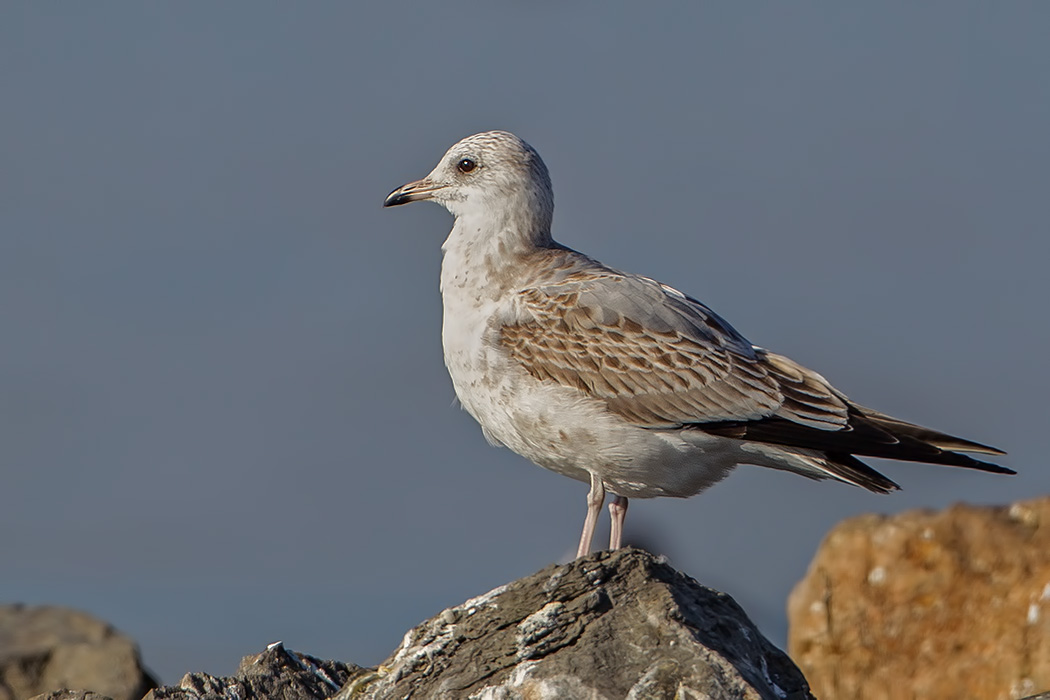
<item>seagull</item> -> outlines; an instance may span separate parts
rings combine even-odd
[[[480,425],[489,443],[506,447],[542,467],[589,484],[587,511],[576,557],[588,555],[607,491],[610,495],[610,549],[620,548],[629,498],[690,497],[723,480],[737,465],[748,464],[793,472],[815,480],[833,479],[884,494],[900,487],[854,455],[954,466],[1010,475],[1015,471],[961,453],[1005,454],[1002,450],[915,425],[854,403],[819,374],[752,343],[701,302],[653,279],[613,269],[552,239],[553,190],[547,168],[534,147],[505,130],[470,135],[451,147],[428,176],[395,189],[384,201],[385,208],[432,199],[456,218],[444,245],[440,278],[444,359],[460,404]]]

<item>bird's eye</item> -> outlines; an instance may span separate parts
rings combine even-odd
[[[476,162],[470,158],[462,158],[457,164],[457,168],[460,172],[465,173],[469,173],[474,170],[477,166]]]

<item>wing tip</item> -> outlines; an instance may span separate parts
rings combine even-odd
[[[925,442],[938,448],[946,451],[975,453],[999,456],[1003,456],[1008,453],[1001,449],[988,445],[952,436],[935,436],[931,437],[920,438]]]
[[[1011,475],[1015,475],[1019,472],[1013,469],[996,464],[979,460],[974,460],[979,466],[975,468],[981,471],[1000,474]]]
[[[902,489],[898,484],[851,454],[838,452],[825,453],[825,467],[829,474],[837,479],[866,489],[875,493],[886,494]]]
[[[939,449],[946,451],[968,452],[1001,456],[1008,454],[1003,450],[999,448],[938,431],[905,421],[857,404],[850,405],[860,416],[880,429],[898,438],[905,436],[919,440]]]
[[[971,448],[967,451],[975,452],[981,454],[987,454],[999,456],[1004,456],[1008,454],[1007,451],[992,446],[984,445],[980,445],[980,449]]]

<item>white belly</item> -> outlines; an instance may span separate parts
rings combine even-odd
[[[723,479],[736,464],[746,460],[740,450],[738,441],[715,437],[695,431],[649,430],[630,424],[585,393],[550,380],[540,381],[531,375],[499,345],[498,333],[489,319],[501,316],[493,303],[458,307],[446,289],[443,340],[445,359],[459,402],[479,423],[490,442],[505,446],[542,467],[587,483],[591,473],[598,474],[611,492],[627,497],[690,496]]]

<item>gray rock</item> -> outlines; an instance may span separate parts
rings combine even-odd
[[[646,552],[630,549],[595,554],[567,565],[551,567],[449,609],[409,631],[402,644],[385,663],[374,669],[312,658],[275,644],[258,656],[246,657],[234,677],[218,678],[204,674],[189,674],[176,686],[154,689],[144,700],[391,700],[396,699],[474,700],[621,700],[813,700],[804,678],[787,656],[768,642],[729,596],[703,587]],[[55,700],[89,700],[85,698],[51,698]]]
[[[499,700],[668,699],[738,700],[743,699],[812,700],[804,677],[786,655],[767,641],[730,596],[706,588],[644,551],[625,548],[616,552],[598,553],[564,566],[554,566],[446,610],[410,631],[394,654],[375,671],[358,674],[348,681],[333,700],[389,700],[406,698]]]
[[[91,691],[63,689],[37,695],[29,700],[114,700],[106,696]]]
[[[261,654],[244,657],[234,677],[216,677],[202,673],[186,674],[178,685],[155,688],[143,700],[322,700],[329,697],[354,678],[369,672],[355,665],[332,661],[324,661],[288,650],[281,643],[274,643]]]
[[[157,683],[141,664],[137,648],[132,640],[116,631],[109,625],[83,612],[64,608],[47,606],[33,607],[17,605],[0,605],[0,700],[22,700],[44,693],[72,688],[119,700],[137,700],[151,688]]]

